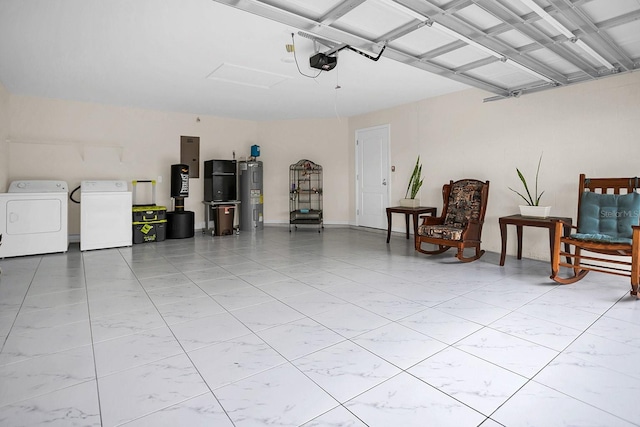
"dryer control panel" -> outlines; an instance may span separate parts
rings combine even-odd
[[[129,191],[127,182],[122,180],[86,180],[81,182],[81,192],[86,193],[93,192],[91,193],[120,192],[125,192]]]
[[[65,181],[49,180],[23,180],[21,181],[12,181],[9,187],[8,193],[51,193],[68,192],[68,186]]]

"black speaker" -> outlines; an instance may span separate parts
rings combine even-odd
[[[185,164],[175,164],[171,166],[171,197],[175,198],[182,197],[189,197],[189,166]]]

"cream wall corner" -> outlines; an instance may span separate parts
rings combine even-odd
[[[488,251],[500,252],[498,217],[518,213],[518,197],[507,188],[520,186],[515,167],[520,168],[529,179],[533,179],[539,155],[544,152],[539,188],[545,192],[541,202],[552,205],[552,215],[576,217],[578,174],[583,173],[593,176],[639,176],[640,145],[637,141],[640,128],[640,73],[631,73],[496,102],[482,103],[489,94],[475,89],[458,92],[379,112],[351,118],[349,123],[350,145],[350,160],[355,156],[353,136],[357,129],[388,123],[391,128],[391,165],[396,165],[392,193],[395,200],[404,190],[416,155],[421,155],[425,180],[420,196],[423,205],[442,207],[441,186],[451,179],[476,178],[491,181],[488,207],[483,236],[483,247]],[[537,259],[549,259],[547,230],[527,228],[525,232],[524,256]],[[509,230],[508,253],[515,254],[515,230]],[[355,220],[355,195],[350,192],[350,219]],[[394,219],[394,228],[399,229],[401,218]],[[411,137],[417,133],[417,142]]]
[[[185,209],[196,212],[196,224],[202,226],[204,219],[202,161],[215,158],[232,159],[232,152],[249,154],[250,146],[257,142],[257,122],[159,111],[11,95],[9,147],[9,179],[55,179],[67,181],[71,191],[83,180],[121,179],[126,181],[161,178],[157,185],[157,204],[170,207],[170,170],[172,164],[180,163],[180,136],[200,136],[200,177],[190,179],[190,195],[185,201]],[[79,205],[69,202],[69,230],[71,234],[79,233]],[[150,202],[149,197],[141,192],[141,202]]]
[[[324,221],[328,224],[346,224],[349,217],[350,202],[348,192],[352,185],[350,178],[351,166],[349,162],[348,129],[348,121],[344,119],[318,119],[260,122],[258,126],[259,144],[261,148],[261,159],[264,163],[264,216],[267,223],[289,223],[289,166],[302,159],[308,159],[322,166],[324,183],[323,195]]]
[[[7,141],[10,131],[10,106],[9,102],[10,98],[9,94],[5,87],[0,82],[0,192],[4,192],[7,190],[9,183],[9,145]]]

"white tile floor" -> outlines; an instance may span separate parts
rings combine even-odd
[[[387,246],[383,233],[346,228],[304,229],[291,233],[284,227],[268,227],[262,232],[214,238],[197,234],[195,238],[81,253],[73,244],[68,253],[0,260],[0,426],[9,426],[343,426],[640,426],[640,302],[630,298],[628,280],[595,273],[575,285],[560,286],[550,281],[547,262],[508,258],[505,268],[498,266],[498,254],[487,253],[480,261],[463,265],[447,253],[436,257],[415,253],[410,242],[397,234]]]

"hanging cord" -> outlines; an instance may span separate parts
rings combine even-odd
[[[82,186],[78,186],[70,193],[69,198],[71,201],[77,204],[80,204],[80,201],[75,200],[73,197],[73,196],[77,190],[78,191],[81,187]]]
[[[295,43],[294,33],[291,33],[293,50],[294,60],[296,64],[298,71],[302,76],[314,79],[318,77],[322,72],[324,70],[319,70],[319,72],[315,75],[308,75],[302,72],[299,65],[297,58],[296,52]]]

